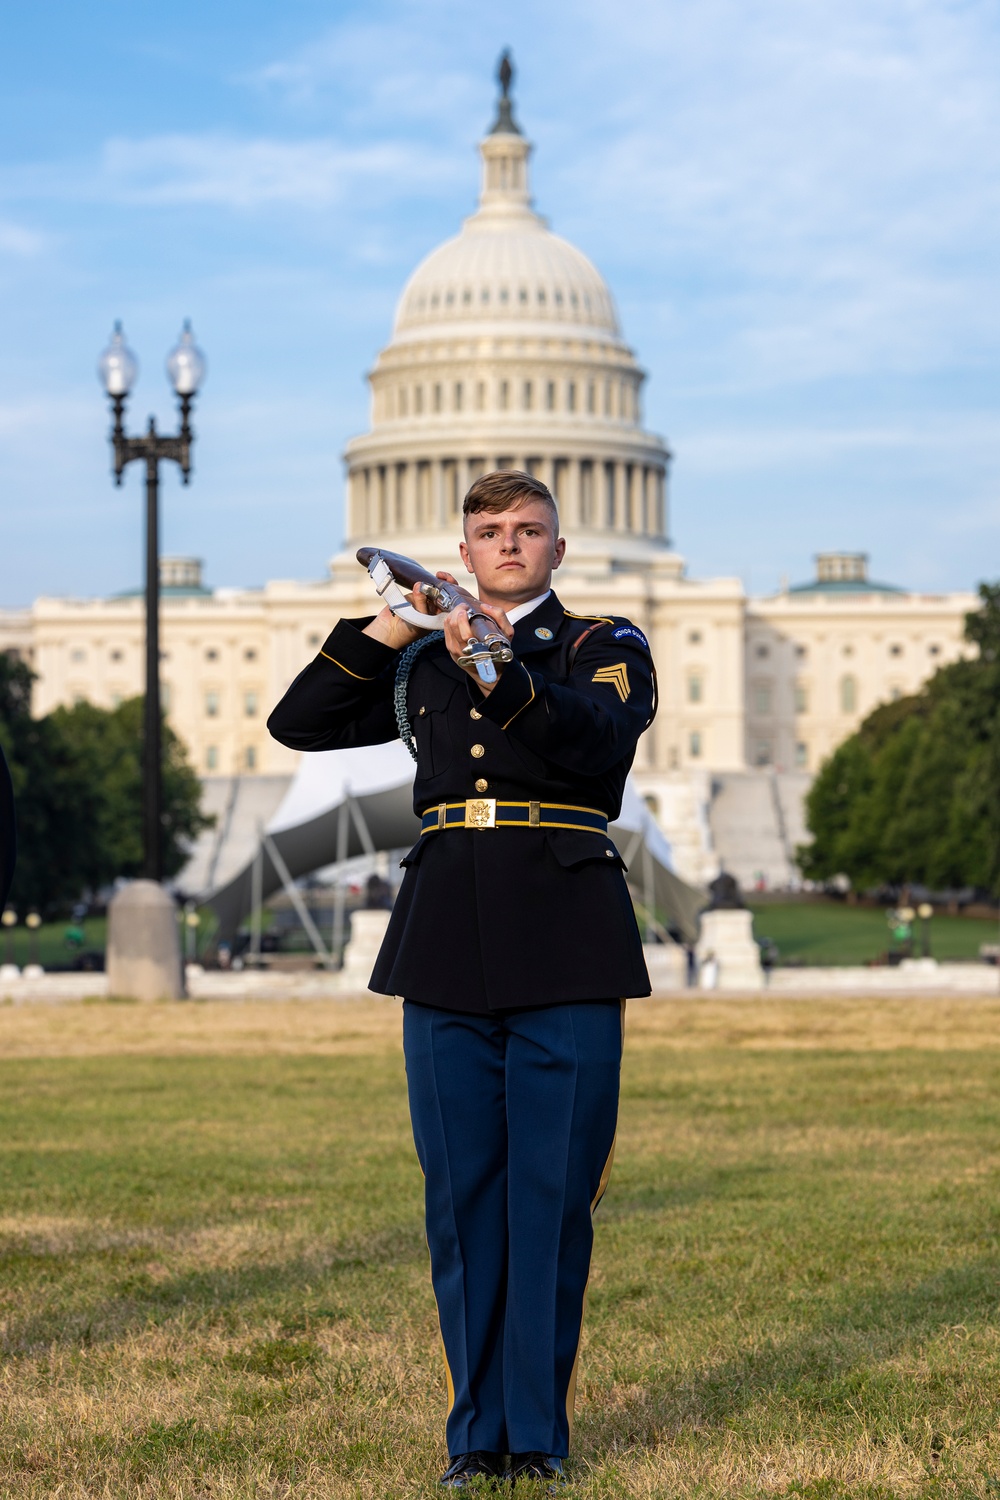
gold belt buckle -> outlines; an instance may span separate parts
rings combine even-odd
[[[494,828],[496,824],[496,799],[484,798],[482,799],[467,799],[465,803],[465,828],[481,829]]]

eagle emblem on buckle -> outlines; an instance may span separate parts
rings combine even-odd
[[[467,799],[465,805],[465,828],[481,829],[494,828],[496,824],[496,799],[489,798]]]

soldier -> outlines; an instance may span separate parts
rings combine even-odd
[[[649,983],[621,857],[608,835],[641,734],[655,713],[655,678],[646,637],[625,618],[574,616],[550,589],[565,552],[555,502],[545,485],[525,473],[504,470],[478,479],[465,498],[461,558],[474,576],[481,606],[512,643],[514,657],[491,686],[481,683],[461,654],[471,633],[465,606],[454,609],[397,678],[401,652],[423,634],[385,609],[373,619],[342,620],[272,713],[268,727],[281,743],[301,751],[388,742],[399,734],[394,699],[402,691],[417,758],[413,805],[422,822],[371,981],[372,990],[403,997],[403,1038],[413,1132],[425,1178],[427,1233],[446,1360],[449,1464],[441,1484],[461,1489],[477,1475],[542,1478],[557,1486],[568,1451],[579,1343],[593,1238],[592,1213],[606,1188],[616,1135],[624,997],[649,994]]]

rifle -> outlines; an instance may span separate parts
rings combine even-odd
[[[484,613],[477,600],[460,586],[439,579],[413,560],[380,548],[367,546],[357,549],[357,559],[368,571],[380,596],[394,614],[409,624],[427,630],[444,629],[443,615],[461,604],[469,606],[469,623],[472,634],[463,651],[463,658],[474,664],[481,682],[491,684],[497,681],[496,664],[507,664],[514,659],[511,647],[490,616]],[[406,597],[406,591],[423,594],[441,613],[437,615],[420,613]]]

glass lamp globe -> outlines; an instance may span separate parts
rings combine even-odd
[[[177,396],[192,396],[197,392],[206,372],[206,362],[203,354],[196,344],[189,320],[185,320],[178,343],[168,356],[166,363],[167,372]]]
[[[99,376],[108,395],[112,397],[124,397],[128,395],[138,375],[138,363],[135,356],[126,343],[121,322],[116,320],[110,342],[100,358],[98,368]]]

